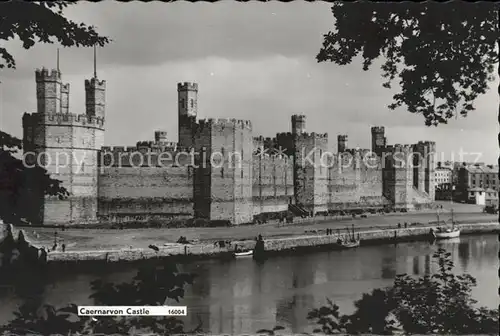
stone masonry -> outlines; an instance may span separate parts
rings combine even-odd
[[[106,82],[94,77],[85,81],[86,110],[84,114],[72,113],[69,94],[70,85],[62,83],[60,70],[36,70],[37,112],[23,115],[23,138],[26,157],[33,164],[38,160],[54,178],[61,180],[70,193],[70,198],[62,200],[36,195],[30,202],[38,213],[39,224],[62,224],[104,222],[121,222],[158,219],[162,221],[195,218],[211,221],[228,221],[234,224],[250,223],[263,214],[289,213],[311,215],[328,212],[387,207],[413,209],[417,204],[430,203],[434,198],[434,157],[430,155],[435,149],[434,142],[421,142],[417,144],[388,146],[384,127],[372,127],[372,149],[348,149],[347,135],[338,135],[338,153],[328,153],[328,133],[306,133],[306,116],[294,114],[291,118],[291,133],[277,133],[275,138],[254,137],[250,120],[212,119],[198,120],[198,84],[185,82],[177,84],[179,141],[168,141],[167,132],[155,130],[154,141],[142,141],[131,147],[104,147]]]

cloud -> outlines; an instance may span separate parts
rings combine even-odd
[[[199,83],[199,117],[227,117],[252,120],[255,135],[273,136],[276,132],[290,131],[290,115],[304,113],[307,117],[307,130],[329,134],[331,147],[335,147],[337,134],[349,134],[349,146],[370,147],[370,126],[385,125],[390,143],[409,143],[427,139],[437,141],[438,150],[450,152],[463,148],[468,151],[482,151],[489,162],[495,161],[499,150],[496,142],[498,98],[494,89],[479,98],[476,110],[466,119],[451,120],[449,125],[442,125],[437,128],[425,128],[422,116],[410,114],[403,108],[393,112],[387,109],[395,92],[381,87],[382,79],[376,63],[369,72],[362,71],[360,59],[342,67],[329,63],[317,63],[314,58],[321,45],[322,35],[332,28],[331,3],[228,3],[206,4],[177,3],[169,4],[132,2],[128,3],[103,2],[99,3],[80,3],[68,9],[68,15],[76,20],[96,25],[100,31],[115,40],[111,45],[98,50],[98,76],[107,80],[107,98],[106,145],[133,145],[136,141],[152,139],[154,130],[166,129],[172,142],[177,139],[177,82],[192,81]],[[36,105],[34,69],[42,66],[55,67],[56,45],[39,45],[27,51],[13,46],[15,42],[8,44],[18,63],[18,70],[4,73],[0,86],[3,128],[20,136],[22,112],[34,112]],[[61,49],[61,66],[63,81],[71,84],[70,108],[72,113],[84,113],[84,92],[83,81],[93,74],[92,49]]]
[[[67,8],[65,12],[68,17],[74,20],[96,26],[99,32],[113,39],[112,43],[108,45],[99,60],[102,66],[111,67],[116,66],[159,65],[168,61],[183,61],[211,57],[221,57],[235,59],[253,59],[274,54],[289,57],[308,54],[315,54],[321,44],[322,34],[331,29],[333,17],[330,11],[331,4],[292,3],[288,4],[278,3],[254,4],[226,3],[213,4],[201,3],[196,4],[178,2],[173,4],[132,2],[127,3],[109,2],[95,3],[83,2]],[[66,57],[89,68],[90,56],[88,52],[72,49],[66,53]],[[20,49],[20,43],[12,43],[10,49],[14,48],[15,54],[19,64],[28,57],[26,52]],[[53,46],[49,47],[34,47],[45,56],[54,55]]]

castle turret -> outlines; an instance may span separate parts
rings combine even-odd
[[[106,82],[98,80],[97,76],[96,67],[96,49],[94,46],[94,75],[90,80],[85,80],[86,114],[87,116],[96,117],[104,119],[105,117],[105,98]]]
[[[60,96],[60,107],[61,113],[69,113],[69,100],[70,84],[68,83],[61,83],[60,90],[61,91]],[[59,73],[60,76],[61,74],[59,64],[59,48],[57,51],[57,70]]]
[[[338,135],[338,153],[343,153],[346,151],[347,147],[347,142],[348,136],[346,135]]]
[[[155,131],[154,134],[155,143],[159,143],[166,142],[167,140],[167,132],[165,131]]]
[[[61,113],[69,113],[69,98],[70,84],[62,84],[61,87]]]
[[[371,127],[372,141],[372,152],[376,153],[377,155],[381,155],[381,154],[386,146],[385,128],[382,126]]]
[[[302,134],[306,132],[306,116],[304,115],[292,115],[291,119],[292,125],[292,134],[297,135],[298,135]]]
[[[45,68],[37,69],[35,73],[36,79],[37,110],[38,113],[47,114],[51,114],[60,113],[61,109],[61,75],[59,71],[55,69],[50,71]]]
[[[178,98],[178,128],[179,132],[178,136],[179,140],[179,146],[185,148],[193,147],[193,129],[196,122],[198,107],[198,83],[193,83],[185,82],[177,84]]]
[[[37,98],[37,113],[23,115],[23,152],[29,165],[39,165],[46,169],[52,178],[60,181],[69,194],[69,198],[61,200],[56,197],[48,196],[29,190],[23,190],[22,197],[27,200],[18,203],[31,205],[33,213],[30,219],[34,224],[64,224],[93,222],[97,219],[98,205],[98,154],[104,140],[104,103],[105,81],[100,81],[94,72],[94,78],[85,81],[86,99],[87,110],[85,114],[69,113],[69,85],[61,86],[61,74],[59,70],[48,71],[47,69],[36,70]]]
[[[101,81],[94,77],[88,80],[85,80],[86,114],[88,116],[101,118],[105,119],[105,98],[106,82],[103,80]]]

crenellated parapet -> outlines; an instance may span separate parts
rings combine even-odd
[[[399,153],[409,154],[413,153],[414,148],[413,145],[405,144],[397,144],[393,145],[387,145],[385,148],[384,153],[388,154],[392,154]]]
[[[62,84],[61,87],[61,93],[69,93],[70,88],[70,84],[68,83],[66,84]]]
[[[313,132],[311,133],[305,132],[299,135],[298,134],[299,139],[328,139],[328,133],[317,133]]]
[[[371,132],[374,133],[385,133],[385,127],[381,126],[373,126],[375,127],[371,127]]]
[[[36,81],[37,83],[41,82],[56,81],[60,81],[61,79],[61,72],[55,69],[50,70],[44,67],[40,69],[39,68],[35,70],[35,75]]]
[[[228,128],[247,130],[252,131],[252,125],[251,121],[247,120],[234,119],[226,118],[206,118],[198,120],[194,127],[194,131],[195,135],[205,132],[208,130],[212,130]]]
[[[72,126],[76,126],[93,128],[104,129],[104,119],[99,117],[92,116],[88,116],[84,114],[61,113],[55,114],[34,113],[30,114],[26,113],[23,116],[23,124],[28,126],[29,125],[35,126],[38,125],[49,125]]]
[[[277,133],[276,137],[277,139],[282,138],[290,138],[294,135],[290,132],[279,132],[281,133]]]
[[[182,83],[178,83],[177,86],[178,91],[198,91],[198,85],[197,83],[187,82],[180,82]]]
[[[89,90],[94,88],[104,90],[106,89],[106,80],[100,80],[96,78],[91,78],[84,81],[85,89],[88,90]]]

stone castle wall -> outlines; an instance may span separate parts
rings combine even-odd
[[[119,222],[134,220],[193,218],[228,221],[235,224],[250,223],[257,214],[290,211],[290,203],[303,212],[312,214],[336,210],[382,207],[389,204],[398,207],[411,208],[411,203],[432,201],[434,187],[433,168],[412,168],[395,166],[394,154],[401,153],[408,157],[413,152],[424,152],[436,148],[433,142],[421,142],[412,146],[387,146],[383,127],[372,127],[372,148],[378,155],[382,151],[388,152],[390,157],[366,161],[367,150],[347,149],[347,136],[340,136],[341,148],[349,157],[334,158],[328,151],[328,133],[306,133],[306,117],[302,115],[292,116],[292,133],[278,133],[275,138],[253,137],[251,121],[228,119],[197,120],[198,104],[198,85],[194,83],[178,83],[179,142],[168,142],[164,133],[155,134],[155,142],[139,142],[136,147],[104,147],[105,88],[107,83],[94,78],[85,81],[86,101],[86,114],[78,115],[69,113],[69,84],[62,84],[59,71],[38,70],[36,74],[37,86],[38,112],[23,117],[25,151],[44,153],[48,172],[55,178],[61,180],[71,195],[65,200],[43,197],[29,203],[40,208],[40,222],[46,224],[66,224],[98,221]],[[264,154],[258,148],[279,151]],[[424,162],[432,164],[433,158],[426,158]]]
[[[254,157],[252,168],[253,168],[253,215],[257,215],[261,213],[269,213],[287,211],[289,203],[294,202],[293,179],[293,161],[287,157],[259,156]]]

